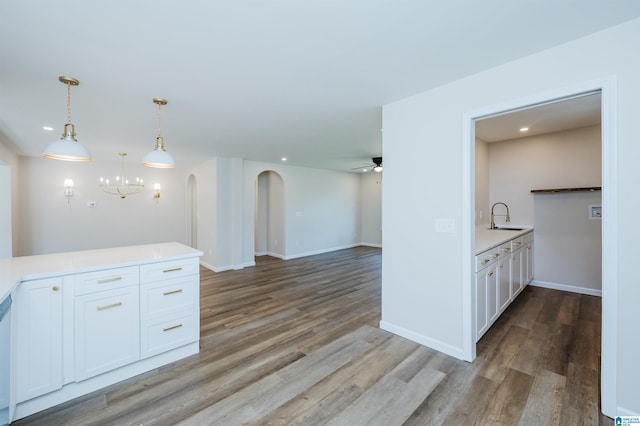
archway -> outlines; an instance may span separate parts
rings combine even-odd
[[[255,203],[254,252],[255,256],[260,256],[267,255],[281,258],[285,257],[285,230],[284,187],[284,180],[278,173],[268,170],[260,173],[256,180]]]

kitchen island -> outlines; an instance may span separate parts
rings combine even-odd
[[[199,258],[202,252],[178,243],[155,244],[22,257],[0,260],[0,297],[12,296],[10,417],[15,420],[199,352]]]

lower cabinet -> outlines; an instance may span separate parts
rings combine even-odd
[[[139,316],[139,303],[138,286],[132,286],[75,297],[75,380],[80,381],[131,363],[140,359]]]
[[[481,338],[502,313],[533,278],[533,233],[530,232],[522,236],[481,253],[476,256],[476,280],[475,284],[476,310],[476,342]]]
[[[16,335],[16,352],[15,367],[17,380],[15,388],[17,401],[30,399],[60,389],[63,383],[62,362],[62,335],[63,291],[61,278],[51,278],[31,281],[23,283],[17,288],[13,309],[15,313]]]
[[[17,287],[13,308],[15,313],[14,336],[16,347],[12,361],[16,371],[12,378],[15,395],[17,419],[124,379],[198,352],[199,328],[199,263],[197,257],[178,260],[164,261],[76,274],[70,273],[61,277],[21,282]]]

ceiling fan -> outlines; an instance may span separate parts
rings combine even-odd
[[[382,166],[382,157],[374,157],[373,156],[372,161],[373,164],[369,164],[359,167],[353,168],[350,170],[360,170],[364,172],[367,172],[374,171],[378,173],[382,171],[383,167]]]

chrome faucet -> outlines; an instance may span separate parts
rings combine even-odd
[[[494,217],[497,216],[505,216],[505,222],[510,222],[510,220],[509,207],[503,202],[497,202],[495,203],[494,203],[491,209],[491,218],[490,229],[496,229],[496,227]],[[494,208],[499,204],[503,205],[506,209],[506,214],[498,215],[494,214]]]

